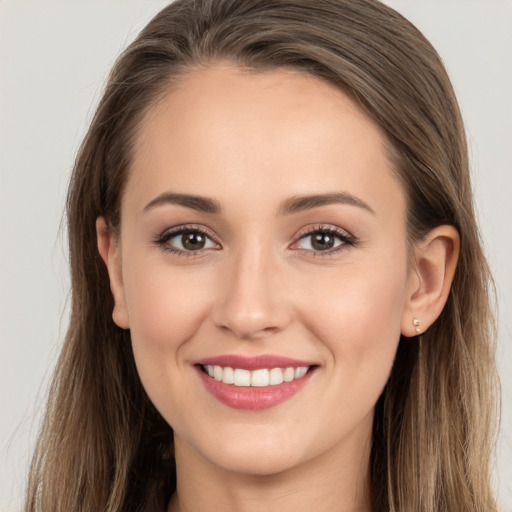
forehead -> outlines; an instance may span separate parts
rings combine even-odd
[[[179,78],[148,111],[139,127],[128,186],[138,196],[148,201],[167,189],[199,195],[216,196],[219,200],[228,199],[242,207],[248,207],[252,203],[240,199],[243,195],[259,196],[259,205],[294,195],[343,189],[355,195],[364,196],[366,202],[375,202],[378,209],[391,201],[403,206],[402,189],[396,180],[386,150],[386,139],[382,131],[347,94],[330,84],[308,75],[288,70],[277,70],[261,72],[247,71],[225,64],[191,71]]]

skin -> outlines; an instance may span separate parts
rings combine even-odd
[[[98,248],[108,268],[115,302],[114,321],[131,332],[136,363],[143,384],[151,400],[174,430],[178,475],[177,490],[169,506],[170,511],[216,510],[259,511],[369,511],[368,465],[374,407],[390,373],[400,335],[415,336],[414,318],[420,318],[422,331],[437,318],[446,300],[457,259],[458,239],[455,229],[442,225],[414,248],[414,259],[409,258],[406,233],[406,199],[387,156],[384,134],[347,95],[325,82],[291,71],[251,73],[223,63],[188,72],[146,115],[140,127],[127,185],[122,200],[120,237],[112,236],[101,217],[97,220]],[[198,359],[222,354],[273,354],[314,361],[318,366],[305,388],[286,402],[262,411],[235,410],[223,404],[207,392],[193,365]],[[184,250],[178,235],[163,245],[154,242],[167,230],[187,223],[207,230],[211,239],[204,248],[180,257],[168,250],[171,245]],[[369,207],[335,202],[282,216],[282,203],[296,196],[340,192],[352,195]],[[222,213],[209,213],[166,202],[144,208],[156,198],[167,192],[209,197],[220,205]],[[336,247],[327,251],[315,250],[307,233],[326,227],[339,229],[351,238],[351,244],[336,238]]]

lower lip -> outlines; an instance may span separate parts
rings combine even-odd
[[[277,406],[295,395],[308,383],[313,370],[311,369],[301,378],[288,382],[284,382],[278,385],[263,387],[245,387],[228,384],[218,381],[204,373],[198,366],[199,375],[207,389],[212,395],[224,404],[235,409],[239,409],[257,411]]]

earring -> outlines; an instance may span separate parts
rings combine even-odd
[[[416,327],[415,330],[417,334],[421,333],[421,329],[420,327],[421,323],[419,319],[415,318],[413,320],[413,325]]]

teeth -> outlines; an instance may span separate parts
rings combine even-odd
[[[295,377],[295,372],[294,368],[290,367],[287,367],[283,373],[283,380],[286,382],[291,382]]]
[[[279,368],[272,368],[269,373],[269,384],[272,385],[277,385],[281,384],[284,380],[283,379],[283,371]]]
[[[295,378],[300,378],[304,376],[307,372],[308,368],[306,367],[299,367],[295,369]]]
[[[214,369],[214,379],[218,381],[222,381],[223,377],[223,371],[222,367],[218,366],[214,366],[213,371]]]
[[[251,372],[251,386],[260,387],[265,387],[269,385],[269,370],[265,369],[260,369]]]
[[[230,367],[226,367],[224,368],[223,369],[222,382],[226,383],[227,384],[233,384],[234,382],[234,370]]]
[[[233,384],[240,387],[264,387],[278,385],[284,382],[289,382],[302,377],[307,373],[309,367],[293,367],[250,370],[227,367],[223,367],[216,365],[206,365],[204,368],[207,374],[211,377],[226,384]]]
[[[241,369],[234,369],[234,385],[237,386],[250,386],[251,382],[251,373],[249,370]]]

